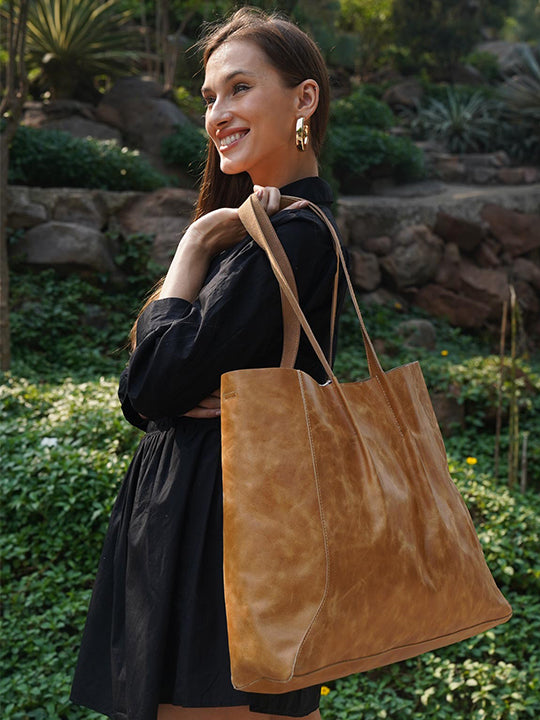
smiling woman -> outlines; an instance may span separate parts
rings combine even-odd
[[[254,190],[269,216],[293,269],[302,308],[326,356],[332,359],[336,338],[332,304],[336,266],[335,250],[327,224],[307,207],[306,199],[317,204],[331,220],[331,191],[318,176],[318,156],[327,124],[329,92],[327,73],[319,51],[311,39],[288,20],[245,8],[211,30],[201,43],[204,50],[206,126],[209,137],[208,156],[194,221],[183,236],[164,280],[145,305],[133,329],[131,359],[120,380],[119,394],[125,418],[145,432],[115,503],[93,593],[72,691],[72,700],[118,720],[240,720],[249,716],[319,718],[320,686],[274,695],[241,692],[232,687],[223,587],[222,494],[219,384],[222,373],[237,369],[279,366],[283,346],[283,322],[279,288],[265,253],[243,229],[237,208]],[[327,376],[309,343],[301,339],[295,366],[323,383]],[[280,193],[301,198],[286,210],[280,212]],[[341,307],[345,284],[339,279],[337,313]]]

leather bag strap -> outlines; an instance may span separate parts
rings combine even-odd
[[[282,247],[268,216],[264,210],[257,196],[252,193],[239,209],[239,216],[247,231],[266,253],[283,295],[285,296],[326,372],[328,379],[339,384],[333,373],[332,369],[319,344],[276,258],[267,238],[272,237],[271,243],[275,247],[277,243]],[[371,377],[380,377],[384,374],[376,353],[368,334],[356,299],[353,286],[347,268],[340,242],[335,229],[321,209],[316,204],[308,202],[310,209],[317,214],[329,229],[347,281],[349,292],[359,320],[368,362],[369,373]],[[303,199],[284,196],[281,203],[285,208],[292,203]],[[333,298],[332,314],[336,313]],[[337,288],[335,283],[334,292],[337,301]],[[286,368],[294,365],[285,365]]]

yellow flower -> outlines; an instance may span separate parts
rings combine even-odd
[[[442,356],[446,357],[448,354],[448,350],[442,350],[441,353]]]
[[[330,688],[324,685],[322,686],[321,687],[321,695],[324,696],[328,695],[331,691]]]
[[[469,456],[469,457],[466,458],[466,463],[470,465],[474,465],[477,464],[477,459],[474,457]]]
[[[402,304],[401,303],[396,301],[394,305],[395,309],[398,310],[402,310],[403,308]]]

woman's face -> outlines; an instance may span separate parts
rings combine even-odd
[[[218,150],[221,170],[227,174],[248,173],[254,183],[262,185],[279,185],[285,168],[295,161],[295,132],[296,120],[299,116],[299,92],[296,87],[290,88],[285,86],[281,77],[257,45],[249,41],[231,40],[218,47],[208,60],[202,93],[207,105],[205,125],[209,136]]]

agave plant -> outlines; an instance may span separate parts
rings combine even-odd
[[[95,77],[101,75],[110,76],[126,72],[141,55],[132,47],[137,46],[137,37],[127,24],[130,18],[131,12],[119,10],[117,0],[34,0],[30,6],[27,35],[27,48],[31,64],[41,68],[53,97],[71,97],[78,83],[91,81]]]
[[[414,133],[441,142],[451,152],[460,153],[482,151],[496,147],[501,127],[502,104],[478,92],[467,96],[448,87],[446,98],[442,100],[431,98],[426,105],[419,107],[416,116],[412,119],[411,128]]]
[[[520,59],[515,63],[512,74],[501,87],[500,94],[503,100],[515,111],[533,120],[540,121],[540,43],[535,52],[530,46],[523,46],[520,51]]]

